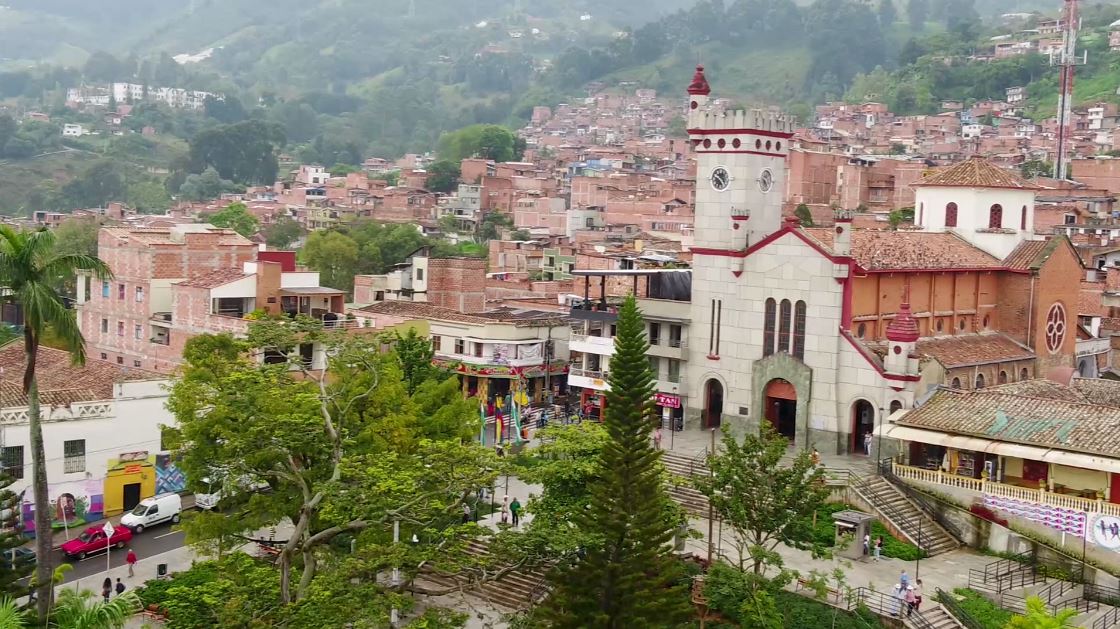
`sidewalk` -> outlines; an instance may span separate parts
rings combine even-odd
[[[854,588],[865,587],[881,592],[887,592],[898,582],[902,570],[906,570],[912,584],[917,577],[923,580],[923,595],[926,601],[932,600],[937,588],[947,591],[967,586],[969,569],[980,568],[997,559],[966,549],[956,550],[921,560],[920,565],[913,561],[905,561],[883,557],[879,560],[838,558],[826,559],[814,559],[811,553],[780,545],[776,550],[782,557],[787,568],[795,569],[806,577],[812,569],[830,575],[838,567],[845,573],[846,586]],[[716,545],[714,556],[721,554],[731,563],[737,562],[738,558],[733,544],[734,536],[726,525],[721,528],[717,520],[713,528]],[[708,520],[704,518],[690,518],[690,525],[702,534],[703,539],[687,539],[685,550],[703,558],[708,554],[707,538]],[[835,585],[829,575],[830,586]]]

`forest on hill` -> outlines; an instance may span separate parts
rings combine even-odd
[[[10,0],[0,10],[0,105],[17,120],[21,112],[46,111],[54,127],[0,122],[0,159],[14,164],[30,187],[0,177],[1,210],[22,211],[31,203],[63,208],[90,199],[61,194],[62,188],[100,161],[110,160],[124,190],[133,187],[152,198],[157,183],[171,196],[203,166],[190,156],[192,140],[203,133],[242,133],[245,123],[256,122],[274,147],[302,161],[355,165],[368,156],[392,157],[437,149],[442,134],[475,124],[522,125],[536,105],[552,105],[585,95],[589,86],[612,88],[622,82],[655,88],[665,97],[681,92],[697,62],[706,64],[716,93],[740,105],[778,105],[808,122],[814,105],[831,100],[881,100],[899,114],[937,113],[941,101],[1002,98],[1007,86],[1028,85],[1028,113],[1046,117],[1056,103],[1056,72],[1045,57],[1034,53],[990,62],[969,60],[993,46],[993,37],[1022,36],[1044,15],[1057,16],[1060,0],[645,0],[636,12],[634,0],[378,0],[376,10],[366,0],[194,0],[176,3],[116,0]],[[49,132],[62,122],[98,122],[64,107],[67,88],[114,81],[212,91],[226,96],[196,113],[148,103],[136,104],[127,125],[134,132],[149,126],[159,135],[143,139],[100,138],[64,141]],[[1078,102],[1118,99],[1120,54],[1108,51],[1108,25],[1120,17],[1117,3],[1085,0],[1081,49],[1089,51],[1089,63],[1078,70]]]

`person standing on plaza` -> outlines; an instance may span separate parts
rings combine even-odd
[[[863,442],[864,449],[866,455],[870,456],[873,440],[873,436],[871,432],[867,432],[864,437]]]
[[[102,593],[103,598],[105,602],[109,602],[113,590],[112,581],[109,577],[106,577],[103,582]]]
[[[659,425],[656,429],[653,437],[654,445],[657,450],[661,450],[662,434],[662,429]]]
[[[874,561],[879,561],[881,557],[883,542],[882,536],[879,536],[876,540],[874,548]]]
[[[126,586],[122,583],[119,577],[116,580],[115,591],[118,597],[125,592]]]
[[[864,535],[863,542],[863,556],[865,561],[870,555],[870,551],[871,541],[869,533]]]
[[[509,496],[505,495],[502,502],[500,514],[502,524],[506,524],[508,523],[510,511]]]
[[[907,618],[911,617],[916,607],[916,598],[915,591],[913,586],[907,586],[905,589],[906,614]]]
[[[465,524],[469,523],[471,520],[471,510],[469,504],[464,502],[462,510],[462,523]]]
[[[915,598],[915,602],[914,609],[920,611],[920,606],[922,602],[922,580],[917,578],[913,587]]]
[[[821,457],[819,451],[815,448],[813,448],[811,456],[811,462],[814,467],[821,465]]]
[[[512,515],[512,523],[513,527],[517,527],[519,524],[519,514],[521,510],[522,506],[518,499],[515,496],[510,505],[510,511]]]
[[[134,574],[134,567],[137,562],[137,556],[135,552],[130,548],[126,556],[126,560],[128,567],[128,576],[133,578]]]
[[[907,588],[910,584],[908,574],[904,568],[901,572],[899,581],[903,588]]]

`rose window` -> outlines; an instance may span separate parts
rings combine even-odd
[[[1059,303],[1055,303],[1050,307],[1046,320],[1045,334],[1047,348],[1051,354],[1057,353],[1063,345],[1066,329],[1066,313],[1063,305]]]

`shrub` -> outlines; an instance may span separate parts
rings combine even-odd
[[[1014,616],[1014,614],[997,606],[978,592],[967,588],[957,588],[952,592],[956,596],[958,605],[985,629],[1004,629]]]
[[[969,511],[980,518],[997,524],[1001,526],[1007,527],[1008,523],[1007,519],[1001,517],[993,510],[981,504],[972,504]]]
[[[882,535],[884,541],[882,555],[886,557],[909,561],[927,557],[927,554],[914,545],[894,537],[887,530],[878,520],[872,522],[871,531],[872,540]],[[825,547],[833,547],[835,540],[835,529],[832,514],[842,511],[856,508],[842,503],[829,503],[822,506],[817,512],[817,519],[814,528],[814,542]],[[862,544],[862,540],[853,540],[854,544]]]

